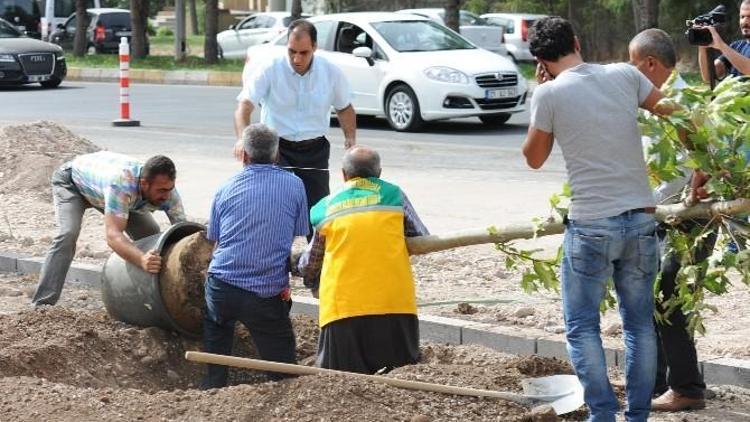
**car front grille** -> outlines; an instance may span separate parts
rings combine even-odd
[[[489,99],[475,98],[475,100],[479,106],[483,110],[496,110],[503,109],[512,108],[517,105],[521,96],[516,97],[496,99]]]
[[[54,54],[48,53],[37,53],[35,54],[19,54],[19,58],[24,70],[27,75],[49,75],[53,73],[55,58]]]
[[[475,80],[480,87],[485,88],[489,88],[510,87],[515,86],[518,82],[518,75],[514,72],[499,72],[495,73],[476,75]]]

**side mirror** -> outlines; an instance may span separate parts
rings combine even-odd
[[[373,56],[373,52],[371,48],[367,47],[356,47],[352,52],[352,54],[356,57],[365,58],[370,66],[374,66],[374,61],[372,57]]]

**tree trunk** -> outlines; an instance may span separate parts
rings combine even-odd
[[[191,31],[191,35],[199,35],[198,21],[196,4],[196,0],[189,0],[188,5],[189,5],[190,21]]]
[[[75,4],[76,8],[76,31],[74,39],[73,54],[77,57],[81,57],[85,55],[87,51],[88,38],[87,33],[88,19],[86,9],[86,0],[76,0]]]
[[[487,229],[473,229],[450,233],[415,237],[406,238],[408,251],[412,255],[417,255],[471,245],[506,242],[518,239],[530,239],[536,236],[543,236],[563,233],[565,227],[560,220],[551,219],[543,222],[540,226],[542,230],[537,233],[537,225],[532,222],[528,222],[498,226],[491,232]],[[681,203],[670,205],[661,205],[656,208],[655,218],[659,221],[669,224],[676,224],[682,221],[694,219],[708,220],[717,215],[742,215],[750,211],[750,199],[739,198],[734,200],[723,202],[715,201],[703,202],[689,207]],[[743,229],[738,227],[738,231]]]
[[[132,33],[130,54],[133,59],[145,58],[146,54],[147,21],[149,6],[149,0],[131,0],[130,4]]]
[[[302,9],[301,0],[292,0],[291,9],[291,21],[296,20],[300,18],[302,13]]]
[[[659,4],[659,0],[633,0],[632,2],[634,17],[635,29],[637,33],[645,29],[658,27]]]
[[[447,27],[457,32],[460,32],[459,27],[459,13],[461,0],[447,0],[445,4],[445,16],[444,20]]]
[[[205,26],[204,59],[207,64],[214,64],[218,63],[218,44],[216,39],[218,24],[218,0],[206,0],[205,7],[206,11]]]

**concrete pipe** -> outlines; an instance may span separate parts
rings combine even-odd
[[[211,255],[212,245],[203,237],[204,225],[188,222],[183,222],[172,226],[164,232],[136,241],[135,245],[144,252],[154,248],[162,257],[162,270],[160,274],[147,273],[140,268],[127,262],[117,254],[111,254],[104,267],[102,281],[102,298],[106,309],[114,319],[136,325],[148,327],[155,326],[178,332],[191,337],[199,337],[201,333],[201,312],[203,305],[203,281]]]

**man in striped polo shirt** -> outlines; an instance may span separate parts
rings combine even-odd
[[[143,252],[131,242],[160,232],[160,228],[151,215],[152,211],[161,210],[166,213],[171,223],[185,221],[185,215],[180,197],[175,188],[176,169],[173,162],[166,156],[154,156],[144,164],[137,160],[123,155],[105,151],[77,156],[73,161],[64,164],[52,175],[52,189],[56,220],[59,231],[51,246],[41,270],[40,281],[32,300],[34,305],[54,305],[59,299],[68,270],[75,254],[76,242],[80,233],[82,218],[85,210],[92,207],[103,213],[107,244],[113,251],[132,264],[148,272],[157,273],[161,270],[161,256],[155,251]]]
[[[360,146],[355,146],[346,151],[343,160],[344,187],[321,200],[311,209],[311,221],[315,229],[313,239],[299,261],[298,268],[304,276],[320,276],[320,304],[319,323],[321,328],[316,365],[325,368],[364,373],[371,373],[417,362],[419,355],[419,339],[415,289],[405,237],[430,234],[399,187],[380,179],[381,168],[379,155],[374,150]]]
[[[242,131],[244,169],[221,187],[215,195],[210,214],[207,238],[216,243],[205,286],[206,307],[203,326],[205,352],[231,355],[236,320],[242,322],[249,330],[261,359],[291,363],[295,362],[295,338],[289,314],[291,303],[289,296],[289,262],[291,246],[295,236],[305,236],[309,233],[306,195],[302,181],[292,173],[281,169],[275,165],[278,155],[278,135],[264,124],[254,124]],[[227,367],[220,365],[208,365],[207,373],[201,385],[203,389],[224,387],[227,382]]]

